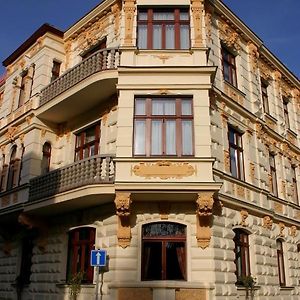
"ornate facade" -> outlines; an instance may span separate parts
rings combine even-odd
[[[68,299],[73,282],[79,279],[82,287],[76,299],[85,300],[94,299],[97,275],[89,262],[91,249],[105,249],[108,255],[107,266],[102,269],[100,296],[104,300],[130,300],[135,299],[158,300],[240,300],[250,291],[254,299],[300,299],[300,205],[299,184],[300,82],[264,45],[262,41],[219,0],[167,0],[162,3],[145,0],[105,0],[65,32],[44,24],[3,62],[7,73],[0,81],[0,299]]]

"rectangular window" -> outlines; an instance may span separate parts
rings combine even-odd
[[[286,128],[290,128],[289,115],[288,106],[289,100],[287,98],[283,98],[283,105],[284,117]]]
[[[188,156],[193,155],[193,123],[192,98],[146,98],[140,97],[135,99],[134,141],[134,155],[151,156]]]
[[[269,157],[270,171],[271,179],[270,188],[270,192],[276,196],[277,197],[278,197],[278,193],[277,180],[276,171],[275,156],[273,154],[269,153]]]
[[[92,249],[93,251],[95,244],[95,228],[87,227],[82,227],[70,231],[69,235],[68,256],[67,277],[67,281],[70,281],[72,277],[81,272],[83,277],[82,283],[93,283],[93,267],[90,266],[90,254]]]
[[[237,80],[236,69],[235,56],[226,49],[227,48],[222,47],[222,56],[223,72],[223,76],[225,81],[236,87],[237,87]]]
[[[55,80],[59,77],[60,73],[61,62],[57,61],[54,60],[53,62],[52,71],[51,82]]]
[[[234,242],[235,244],[235,258],[236,270],[237,284],[243,284],[243,278],[250,275],[250,262],[249,245],[248,234],[241,230],[236,229],[235,232]]]
[[[96,52],[106,48],[107,47],[106,44],[106,38],[105,38],[93,45],[81,54],[83,60],[84,59],[85,59],[91,56]]]
[[[267,90],[268,86],[266,82],[262,79],[261,80],[261,89],[262,97],[264,112],[269,114],[269,107],[268,94]]]
[[[76,161],[96,155],[99,153],[100,133],[100,124],[96,124],[82,131],[76,135],[75,161]]]
[[[230,160],[230,169],[232,176],[233,176],[239,179],[244,180],[244,170],[243,153],[242,138],[242,134],[235,129],[229,126],[228,129],[229,148]]]
[[[292,166],[291,168],[292,172],[290,173],[292,173],[292,177],[293,191],[293,199],[294,203],[298,204],[299,206],[298,190],[297,185],[296,168]]]
[[[277,240],[276,242],[277,248],[277,256],[278,266],[279,282],[280,286],[286,286],[285,276],[284,265],[284,259],[283,244],[281,240]]]
[[[150,8],[148,9],[140,9],[138,13],[137,46],[141,49],[189,49],[190,45],[190,26],[189,13],[188,9],[179,8],[167,9]]]

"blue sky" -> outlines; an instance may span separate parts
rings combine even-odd
[[[300,79],[300,31],[299,27],[300,9],[300,0],[224,0],[223,2],[253,30],[264,42],[267,47]],[[0,31],[0,60],[1,62],[8,56],[40,26],[44,23],[49,23],[63,30],[67,29],[72,24],[100,2],[100,0],[12,0],[2,0],[1,6]],[[0,67],[0,74],[4,72],[4,68]]]

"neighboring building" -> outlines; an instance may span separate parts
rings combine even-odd
[[[84,272],[79,300],[94,299],[96,275],[89,263],[91,248],[106,249],[109,257],[108,268],[103,275],[102,300],[180,300],[184,299],[229,300],[243,299],[247,291],[245,287],[255,277],[255,299],[300,299],[300,262],[299,149],[300,117],[297,111],[300,105],[300,82],[264,45],[262,41],[219,0],[167,0],[162,2],[142,0],[105,0],[65,32],[46,24],[41,27],[2,63],[6,68],[5,80],[0,80],[0,165],[1,169],[0,216],[0,299],[51,300],[69,298],[69,282],[80,271]]]

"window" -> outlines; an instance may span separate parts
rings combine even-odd
[[[289,100],[286,98],[284,98],[283,101],[283,106],[284,116],[285,124],[287,128],[290,128],[289,116],[288,105]]]
[[[236,69],[235,56],[226,49],[223,46],[222,49],[222,56],[223,72],[223,76],[225,81],[231,84],[236,87],[237,87],[237,80]]]
[[[236,229],[235,231],[234,229],[235,235],[234,239],[235,247],[235,258],[236,270],[237,284],[242,284],[242,281],[243,277],[250,276],[250,262],[249,247],[249,243],[248,234],[242,230],[238,229]]]
[[[15,168],[16,156],[17,146],[13,146],[10,158],[8,173],[7,186],[7,190],[12,189],[16,183],[16,179],[17,171]]]
[[[229,144],[230,164],[230,169],[232,176],[233,176],[239,179],[244,180],[244,170],[243,153],[242,138],[242,134],[232,127],[229,126],[228,129]]]
[[[46,142],[43,146],[43,153],[41,165],[41,174],[43,175],[49,172],[50,166],[51,151],[51,147],[50,143]]]
[[[78,228],[73,230],[69,232],[68,258],[67,275],[67,282],[72,278],[72,276],[80,272],[84,272],[83,281],[85,283],[93,283],[93,269],[90,265],[90,253],[93,248],[94,250],[95,238],[95,228],[89,227]]]
[[[267,91],[268,85],[261,77],[261,87],[262,97],[264,112],[269,114],[269,108],[268,93]]]
[[[278,196],[277,180],[276,171],[275,156],[273,154],[269,153],[269,157],[270,171],[271,178],[270,191],[273,195],[274,194],[277,198]]]
[[[23,239],[22,242],[22,246],[21,263],[19,279],[21,285],[28,285],[30,282],[31,271],[32,261],[34,242],[33,244],[33,236],[31,233],[30,235]]]
[[[186,280],[186,226],[181,224],[165,222],[159,222],[144,225],[142,228],[142,280]]]
[[[293,197],[294,203],[298,204],[299,205],[298,193],[297,182],[296,171],[296,167],[292,166],[291,167],[292,172],[292,177],[293,193]]]
[[[92,46],[81,54],[83,60],[84,59],[85,59],[89,57],[96,52],[102,49],[105,49],[106,47],[106,38],[102,40]]]
[[[278,239],[276,242],[277,248],[277,256],[278,266],[279,282],[280,286],[286,286],[285,276],[284,265],[284,260],[283,245],[282,241]]]
[[[7,170],[7,165],[5,163],[5,154],[2,154],[2,167],[1,171],[0,184],[0,192],[4,191],[5,189],[6,184],[5,183],[6,176]]]
[[[188,9],[179,8],[167,9],[150,8],[148,9],[140,9],[138,13],[138,21],[137,44],[139,49],[189,49],[190,45],[190,28],[189,13]]]
[[[53,59],[53,64],[51,74],[52,72],[51,81],[51,82],[55,80],[59,77],[60,72],[61,62],[54,60]]]
[[[25,94],[26,80],[27,72],[23,72],[21,75],[20,91],[19,95],[18,108],[22,106],[23,106],[23,105],[25,101]]]
[[[75,161],[76,161],[93,156],[93,155],[97,155],[99,150],[100,134],[100,125],[98,124],[90,127],[82,131],[76,135]]]
[[[134,155],[153,156],[157,155],[174,156],[184,156],[193,155],[193,123],[192,98],[144,98],[140,97],[135,99],[134,141]]]

